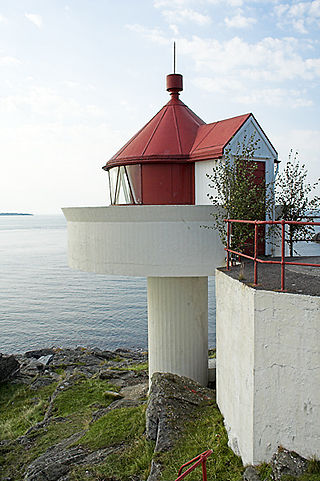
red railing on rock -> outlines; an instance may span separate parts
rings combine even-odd
[[[214,452],[210,449],[209,449],[181,466],[178,473],[178,479],[177,477],[175,481],[179,481],[183,479],[198,466],[201,464],[202,465],[202,469],[203,481],[207,481],[207,477],[206,464],[207,458]],[[188,466],[190,466],[187,470],[182,473],[183,469],[187,467]]]
[[[225,219],[227,226],[227,246],[225,249],[227,252],[227,270],[230,270],[230,255],[231,253],[254,261],[254,285],[258,285],[258,263],[265,264],[281,264],[281,291],[285,291],[285,265],[292,265],[316,267],[320,267],[320,264],[295,262],[285,260],[285,225],[301,225],[320,226],[320,222],[309,222],[287,221],[283,220],[277,221],[259,221],[231,219]],[[258,249],[258,225],[281,225],[281,260],[278,261],[274,260],[261,259],[257,257]],[[239,223],[252,224],[255,226],[254,241],[254,256],[252,256],[230,249],[230,241],[232,234],[232,223]]]

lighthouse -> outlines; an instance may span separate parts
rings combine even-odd
[[[170,96],[168,103],[102,167],[108,174],[110,206],[97,207],[63,208],[68,226],[68,254],[70,266],[76,269],[104,274],[147,277],[149,375],[155,372],[169,372],[189,377],[206,386],[208,374],[208,276],[214,275],[215,269],[224,264],[224,251],[211,214],[217,208],[209,204],[208,193],[212,194],[207,176],[215,164],[223,160],[227,148],[235,156],[237,147],[245,137],[252,135],[260,140],[260,148],[254,160],[257,164],[256,172],[270,183],[274,177],[274,164],[277,154],[253,115],[246,114],[207,124],[179,99],[184,86],[182,75],[174,73],[166,77],[166,88]]]

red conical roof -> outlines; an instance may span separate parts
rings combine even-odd
[[[142,163],[159,161],[164,162],[169,162],[189,159],[190,151],[196,138],[199,126],[204,125],[204,121],[193,112],[178,98],[178,91],[182,89],[182,76],[176,74],[168,76],[167,82],[169,86],[168,89],[171,93],[172,98],[154,117],[109,160],[104,168],[107,170],[112,167],[119,165],[127,165],[133,163]]]
[[[108,170],[113,166],[161,162],[159,163],[191,162],[203,160],[220,158],[223,154],[226,146],[232,138],[253,114],[247,114],[207,124],[201,119],[179,99],[179,93],[182,89],[182,76],[178,74],[167,75],[167,89],[170,93],[172,98],[154,117],[109,160],[103,169]]]

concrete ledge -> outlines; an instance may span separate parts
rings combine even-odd
[[[241,455],[244,464],[257,464],[264,461],[268,461],[280,445],[307,458],[314,456],[320,458],[320,297],[260,290],[256,290],[218,270],[216,270],[216,297],[217,301],[216,318],[217,346],[217,399],[219,407],[225,419],[230,445],[236,453]]]
[[[64,208],[63,212],[67,220],[68,228],[68,250],[70,266],[78,270],[107,274],[153,277],[193,277],[214,275],[215,268],[224,264],[224,250],[216,230],[204,227],[213,227],[214,223],[211,214],[214,210],[214,206],[186,206],[120,206],[73,208]]]

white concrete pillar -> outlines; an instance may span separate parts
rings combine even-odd
[[[154,372],[169,372],[188,377],[206,386],[208,378],[208,277],[148,277],[148,332],[149,354],[149,380]]]

